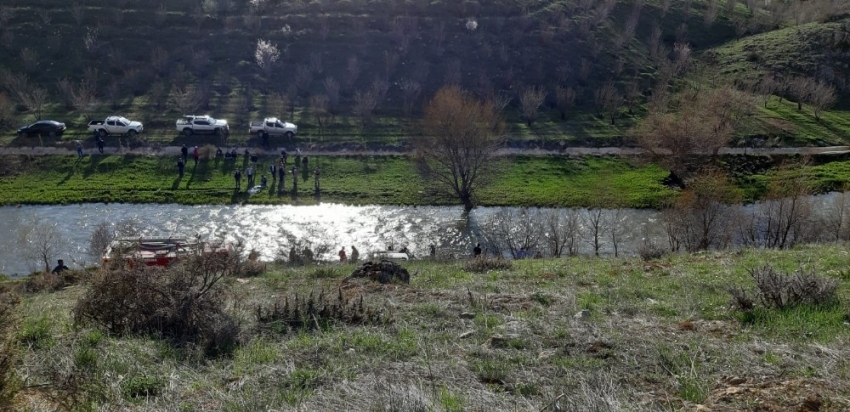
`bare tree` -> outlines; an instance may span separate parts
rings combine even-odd
[[[527,124],[530,128],[537,116],[541,107],[544,102],[546,97],[546,93],[543,87],[537,86],[528,86],[520,94],[519,98],[521,113]]]
[[[477,191],[495,172],[494,156],[504,139],[505,124],[492,103],[478,101],[470,93],[455,86],[447,86],[440,89],[425,108],[424,135],[413,140],[420,174],[438,190],[456,196],[467,210],[474,208],[474,198]]]
[[[582,211],[582,221],[586,231],[585,239],[594,251],[594,255],[598,257],[600,255],[600,251],[604,243],[605,236],[606,222],[605,223],[606,211],[601,206],[595,205]]]
[[[402,78],[398,83],[402,92],[403,100],[403,111],[406,116],[410,116],[413,112],[413,108],[417,101],[421,92],[421,87],[418,81],[407,78]]]
[[[389,84],[387,80],[376,77],[373,81],[371,91],[375,98],[375,109],[373,110],[378,110],[385,100],[389,89]]]
[[[630,115],[634,115],[634,108],[638,103],[642,95],[640,87],[639,79],[636,77],[625,85],[623,97]]]
[[[20,249],[20,256],[30,264],[33,270],[40,265],[43,265],[45,273],[50,272],[50,266],[62,244],[62,239],[56,223],[51,224],[32,218],[22,226],[17,235],[17,243]]]
[[[313,81],[313,75],[308,66],[300,64],[296,66],[294,80],[294,84],[297,88],[300,94],[304,96],[310,91],[310,87]]]
[[[41,119],[44,106],[48,103],[49,96],[46,90],[38,87],[33,87],[26,90],[18,90],[18,97],[21,104],[28,110],[34,113],[37,119]]]
[[[281,116],[286,110],[287,106],[287,102],[285,101],[285,97],[278,93],[273,93],[266,96],[266,105],[265,109],[268,114],[276,116]]]
[[[322,94],[318,94],[311,96],[310,103],[311,111],[319,127],[321,139],[324,140],[325,127],[330,116],[328,109],[328,97]]]
[[[332,116],[336,114],[338,110],[339,106],[340,92],[340,86],[338,82],[332,77],[326,77],[323,82],[323,84],[325,91],[325,95],[328,100],[328,111]]]
[[[121,237],[134,237],[140,235],[140,229],[137,221],[133,219],[126,219],[113,224],[105,222],[99,224],[95,228],[90,239],[89,249],[89,253],[93,258],[100,259],[111,242]]]
[[[557,107],[560,113],[561,119],[565,121],[567,114],[575,104],[576,94],[575,90],[571,87],[565,87],[558,85],[555,89],[555,98]]]
[[[772,77],[764,76],[753,89],[760,97],[762,101],[765,108],[767,108],[770,100],[773,95],[777,89],[777,84]]]
[[[608,82],[596,91],[594,97],[597,110],[600,115],[607,113],[611,123],[611,125],[615,125],[616,118],[620,108],[623,103],[623,97],[619,92],[613,82]]]
[[[182,114],[190,114],[195,112],[201,105],[201,96],[197,88],[193,85],[189,85],[182,87],[176,87],[172,89],[169,100],[169,106]]]
[[[529,257],[531,252],[538,249],[542,237],[541,214],[538,210],[526,208],[517,209],[505,209],[492,216],[481,229],[488,249],[499,255],[506,251],[515,259]]]
[[[4,129],[8,127],[13,124],[15,119],[15,105],[13,101],[4,93],[0,91],[0,130]]]
[[[565,253],[569,256],[573,256],[577,255],[578,251],[581,227],[579,213],[573,209],[552,209],[543,216],[544,231],[543,236],[549,247],[550,254],[554,257],[560,258]]]
[[[789,81],[789,91],[792,96],[797,102],[797,110],[801,112],[803,103],[809,100],[809,96],[816,87],[816,83],[812,78],[796,77]]]
[[[155,109],[161,109],[165,105],[166,97],[166,88],[165,84],[161,81],[157,81],[152,84],[148,94],[149,96],[149,101]]]
[[[658,110],[651,111],[635,130],[640,145],[658,161],[680,176],[685,176],[687,171],[684,165],[696,155],[716,155],[721,147],[725,146],[734,134],[747,126],[754,112],[754,103],[748,95],[730,87],[723,87],[705,92],[680,105],[679,111],[674,113]]]
[[[161,3],[157,9],[154,15],[154,21],[156,25],[160,27],[164,25],[167,17],[167,10],[164,3]]]
[[[817,82],[812,89],[808,99],[813,109],[816,120],[819,121],[822,112],[831,108],[835,104],[837,100],[835,87],[823,82]]]
[[[311,71],[316,74],[322,74],[324,70],[323,60],[322,58],[322,54],[318,52],[314,52],[310,54],[310,58],[309,67]]]
[[[832,239],[838,241],[844,241],[850,239],[850,192],[842,190],[832,194],[833,198],[826,207],[826,213],[824,221],[826,227],[829,231]]]
[[[671,240],[670,244],[681,244],[690,252],[712,248],[722,248],[727,246],[731,240],[732,225],[734,221],[734,205],[738,204],[741,198],[737,190],[723,173],[714,169],[704,169],[689,183],[688,187],[676,200],[670,209],[666,210],[662,218],[669,237],[676,237],[675,241]]]
[[[373,115],[377,104],[377,99],[372,90],[364,92],[358,91],[355,93],[352,111],[354,115],[360,118],[361,122],[361,126],[365,128],[371,121]]]

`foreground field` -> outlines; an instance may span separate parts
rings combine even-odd
[[[262,276],[226,280],[227,311],[238,318],[240,344],[230,355],[208,358],[189,348],[176,349],[166,342],[142,337],[115,337],[91,326],[74,326],[70,312],[87,287],[85,282],[54,293],[27,294],[17,309],[21,324],[14,334],[22,361],[14,368],[23,381],[15,405],[18,410],[42,410],[55,408],[145,410],[365,410],[380,411],[545,410],[693,410],[700,404],[712,411],[765,410],[847,410],[850,406],[847,307],[850,291],[846,269],[850,256],[843,245],[800,248],[784,252],[757,250],[672,256],[658,260],[579,258],[517,261],[509,268],[478,273],[466,271],[464,262],[410,262],[411,284],[380,285],[364,279],[344,279],[355,265],[272,267]],[[786,272],[802,268],[839,281],[839,304],[777,311],[757,309],[752,317],[743,318],[729,310],[727,287],[753,287],[747,270],[769,263]],[[256,310],[297,294],[341,294],[381,313],[383,321],[369,326],[326,325],[318,330],[293,334],[259,325]],[[56,396],[71,389],[72,397]]]

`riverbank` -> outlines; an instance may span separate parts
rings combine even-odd
[[[696,410],[700,404],[713,411],[763,410],[805,410],[802,405],[816,405],[819,411],[848,410],[850,329],[844,320],[850,292],[845,271],[850,262],[845,245],[818,245],[786,251],[758,250],[672,255],[659,260],[575,258],[514,261],[513,266],[476,273],[463,262],[409,262],[405,265],[412,275],[410,285],[377,285],[365,280],[343,280],[356,266],[331,264],[301,267],[271,266],[259,277],[225,278],[227,311],[240,324],[239,345],[225,356],[205,358],[200,348],[175,348],[168,341],[140,336],[113,336],[92,325],[75,325],[71,312],[88,287],[86,282],[57,290],[23,294],[15,313],[20,320],[11,340],[20,353],[14,371],[27,379],[14,401],[14,409],[57,409],[72,403],[78,408],[159,410],[177,405],[186,410],[386,410],[396,404],[396,410],[543,410],[555,401],[564,410],[582,410],[589,405],[605,405],[612,410]],[[747,270],[767,264],[786,272],[803,268],[839,282],[839,305],[758,311],[752,319],[730,311],[727,287],[754,287]],[[255,311],[297,294],[302,297],[325,290],[335,298],[338,292],[381,313],[383,322],[366,325],[330,323],[317,330],[293,332],[261,325]]]
[[[241,191],[234,190],[233,172],[237,167],[244,171],[248,164],[240,153],[238,160],[202,159],[196,167],[189,158],[183,178],[178,177],[176,156],[111,155],[88,155],[84,157],[52,155],[38,156],[4,156],[3,166],[8,173],[0,179],[1,205],[28,204],[121,203],[238,204],[312,204],[323,202],[350,204],[409,205],[444,205],[457,203],[452,197],[431,195],[409,159],[404,156],[309,156],[308,167],[299,169],[297,191],[293,190],[293,175],[288,173],[283,185],[271,178],[268,166],[277,162],[277,156],[261,156],[255,181],[258,185],[262,174],[269,177],[268,188],[254,195],[244,193],[248,186],[244,176]],[[660,184],[667,172],[655,165],[638,165],[622,157],[586,157],[574,159],[522,156],[502,159],[501,173],[493,177],[493,183],[479,192],[478,204],[484,206],[584,206],[599,204],[641,208],[655,207],[676,193]],[[315,197],[314,170],[320,168],[320,195]],[[288,168],[292,166],[293,156],[289,156]]]

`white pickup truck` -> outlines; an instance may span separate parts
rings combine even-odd
[[[270,117],[260,121],[250,122],[249,130],[249,134],[257,134],[262,138],[270,136],[284,136],[287,138],[293,138],[297,132],[297,126],[294,124],[286,122],[274,117]]]
[[[193,134],[200,134],[209,133],[217,135],[229,135],[229,126],[227,120],[210,118],[212,117],[205,115],[201,116],[191,115],[184,116],[176,122],[176,129],[186,136],[190,136]]]
[[[142,132],[143,130],[143,126],[141,122],[136,121],[132,121],[120,116],[111,116],[102,121],[95,120],[90,122],[88,125],[88,130],[95,133],[101,137],[105,137],[109,135],[126,135],[131,137]]]

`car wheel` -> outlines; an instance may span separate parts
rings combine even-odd
[[[192,129],[190,128],[184,128],[183,130],[183,134],[187,137],[191,136],[193,133]]]
[[[102,129],[98,130],[98,136],[102,138],[103,138],[107,137],[108,133],[105,129]]]
[[[136,131],[131,129],[132,130],[129,130],[127,134],[130,138],[134,137],[137,133]]]
[[[259,137],[262,139],[267,139],[268,137],[268,133],[264,131],[262,131],[259,133]]]
[[[50,131],[48,134],[48,136],[52,138],[56,137],[56,132],[54,131]]]
[[[221,136],[222,132],[220,128],[216,128],[215,130],[214,128],[214,134],[217,136]]]
[[[285,133],[285,137],[289,139],[292,139],[294,137],[294,133],[290,131],[288,131]]]

